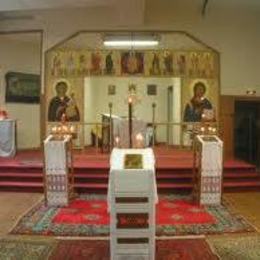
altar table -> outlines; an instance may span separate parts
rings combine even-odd
[[[3,119],[5,120],[0,120],[0,157],[11,157],[15,155],[16,151],[16,122],[15,120],[7,119]]]
[[[223,143],[217,136],[213,135],[197,135],[195,139],[194,148],[195,155],[194,162],[198,165],[195,165],[195,171],[194,182],[193,195],[195,200],[201,205],[220,205],[222,196],[222,187],[223,179],[222,175],[223,169]]]
[[[69,204],[69,200],[73,192],[73,173],[69,170],[73,169],[72,160],[72,138],[70,135],[64,136],[63,140],[55,140],[54,136],[49,135],[44,142],[44,152],[45,166],[44,183],[45,197],[45,201],[48,206],[66,206]]]

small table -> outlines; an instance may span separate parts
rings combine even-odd
[[[220,205],[222,197],[222,187],[223,179],[222,175],[223,171],[223,143],[217,136],[213,135],[197,135],[194,141],[194,164],[193,197],[196,202],[201,205]]]
[[[45,164],[44,185],[45,203],[49,206],[68,206],[70,200],[73,195],[74,189],[73,161],[72,154],[72,137],[69,135],[56,137],[52,135],[49,135],[44,142],[44,156]]]
[[[16,153],[16,121],[11,119],[3,119],[5,120],[0,120],[0,157],[13,157]]]

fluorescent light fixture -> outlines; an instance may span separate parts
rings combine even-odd
[[[159,42],[155,40],[105,40],[104,43],[105,46],[117,47],[120,46],[155,46],[159,44]]]
[[[128,46],[155,46],[159,44],[159,40],[154,37],[155,36],[150,37],[144,36],[133,36],[135,37],[127,36],[118,36],[114,35],[116,36],[106,36],[103,42],[105,46],[113,47]]]

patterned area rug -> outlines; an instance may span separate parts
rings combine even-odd
[[[48,259],[48,257],[54,248],[56,244],[54,241],[30,240],[13,239],[7,238],[9,239],[0,239],[0,260],[14,260],[18,259],[25,260],[43,260]]]
[[[80,197],[71,202],[70,206],[61,208],[49,207],[45,207],[43,202],[39,204],[22,217],[16,226],[11,232],[13,234],[32,234],[43,235],[66,236],[100,236],[109,234],[109,217],[107,210],[106,197],[101,195],[81,195]],[[181,235],[216,234],[237,232],[254,231],[253,227],[242,218],[237,215],[232,214],[225,206],[204,207],[200,207],[193,204],[188,196],[173,195],[169,196],[161,196],[156,209],[157,213],[156,221],[157,223],[156,227],[158,236],[164,235],[168,236]]]
[[[258,235],[243,236],[243,237],[235,235],[231,235],[233,236],[228,236],[214,237],[208,238],[208,241],[212,248],[220,258],[220,259],[231,260],[259,260],[260,258],[260,236]]]
[[[193,260],[197,259],[204,260],[213,260],[218,259],[211,251],[208,245],[205,240],[201,239],[190,239],[184,240],[178,239],[176,240],[160,240],[156,241],[156,259],[161,260],[171,260],[175,259],[182,260]],[[109,241],[93,241],[89,240],[81,241],[73,240],[71,241],[63,241],[59,242],[58,246],[49,259],[52,260],[58,260],[62,259],[65,260],[81,260],[85,259],[98,260],[109,260],[110,251],[109,248]],[[126,260],[131,258],[127,257]]]

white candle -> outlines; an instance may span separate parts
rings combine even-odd
[[[115,143],[118,148],[119,146],[120,138],[117,136],[115,138]]]
[[[136,138],[136,144],[137,148],[142,148],[143,146],[143,141],[144,139],[141,133],[138,133],[135,138]]]

